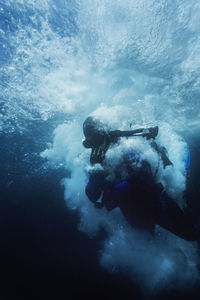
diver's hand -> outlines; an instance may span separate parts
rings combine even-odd
[[[105,158],[105,154],[108,148],[108,145],[104,144],[100,146],[95,148],[92,148],[91,156],[90,157],[90,161],[92,165],[97,164],[97,163],[101,164]]]
[[[102,161],[102,149],[99,147],[95,147],[97,148],[92,148],[91,156],[90,157],[90,161],[92,165],[96,164],[97,163],[101,163]]]

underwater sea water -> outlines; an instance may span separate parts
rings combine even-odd
[[[200,138],[200,96],[199,81],[200,61],[199,57],[200,41],[200,4],[196,1],[178,0],[174,1],[88,0],[0,0],[0,162],[0,187],[1,191],[0,212],[0,256],[1,262],[0,299],[73,299],[84,296],[91,299],[121,297],[167,299],[171,298],[192,299],[198,298],[200,284],[199,263],[199,249],[196,243],[188,242],[162,231],[153,241],[149,241],[128,226],[118,210],[108,213],[104,210],[97,210],[88,201],[84,193],[87,177],[85,172],[90,154],[82,145],[82,124],[86,117],[92,113],[109,122],[117,129],[126,128],[131,122],[136,126],[159,125],[162,143],[166,146],[176,168],[174,173],[165,174],[175,196],[184,189],[184,179],[181,175],[183,147],[187,142],[191,153],[191,165],[188,184],[189,203],[195,223],[200,226],[200,190],[199,186],[200,164],[199,156]]]

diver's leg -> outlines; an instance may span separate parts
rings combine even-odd
[[[126,195],[126,197],[121,198],[119,201],[119,205],[120,209],[128,223],[134,228],[142,231],[147,233],[154,234],[155,230],[155,221],[153,213],[151,213],[151,210],[144,199],[135,193],[134,195],[130,189],[130,193]]]

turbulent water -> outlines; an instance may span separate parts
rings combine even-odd
[[[138,286],[142,295],[155,295],[164,291],[191,292],[199,286],[199,251],[196,243],[187,242],[160,229],[154,240],[150,240],[128,226],[118,209],[109,212],[95,209],[85,196],[85,189],[90,152],[82,147],[82,123],[88,115],[93,114],[106,121],[116,129],[127,129],[131,122],[135,127],[159,125],[160,129],[159,138],[161,143],[165,145],[174,164],[174,169],[159,175],[180,205],[184,205],[181,196],[186,184],[183,164],[186,142],[191,150],[191,174],[188,188],[195,222],[198,223],[198,216],[200,212],[198,178],[198,155],[200,123],[200,84],[199,80],[200,62],[199,58],[200,42],[200,4],[194,0],[159,1],[101,0],[8,0],[0,3],[0,107],[1,175],[2,191],[9,190],[11,196],[5,199],[3,208],[10,209],[8,203],[17,189],[21,189],[19,199],[23,198],[25,186],[30,183],[40,194],[40,179],[46,177],[46,184],[50,187],[54,181],[55,188],[61,189],[59,181],[64,189],[64,198],[66,202],[66,216],[75,227],[73,241],[78,230],[96,241],[100,228],[106,231],[94,252],[98,253],[96,273],[104,268],[114,276],[122,276],[130,280],[130,285]],[[25,204],[13,203],[31,210],[32,204],[27,193]],[[37,201],[34,210],[40,210],[40,205]],[[60,203],[55,194],[53,203]],[[34,220],[33,228],[41,226]],[[81,252],[81,237],[77,242]],[[154,158],[150,155],[150,161],[154,164]],[[112,162],[116,160],[116,154],[113,158],[111,153]],[[24,217],[22,208],[19,215]],[[6,221],[2,217],[2,227]],[[48,206],[48,201],[45,201],[44,207]],[[75,213],[73,218],[69,212]],[[46,197],[42,196],[40,202]]]

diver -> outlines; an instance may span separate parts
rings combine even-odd
[[[83,142],[83,146],[91,149],[90,161],[92,165],[98,164],[102,165],[102,169],[91,172],[85,191],[88,198],[97,208],[101,208],[105,206],[108,211],[112,210],[118,206],[129,223],[135,227],[146,230],[151,233],[154,233],[156,224],[157,224],[184,239],[193,241],[197,239],[197,233],[194,228],[191,218],[169,197],[161,183],[156,183],[150,165],[147,161],[142,161],[140,168],[132,168],[128,165],[129,174],[125,181],[117,182],[112,182],[106,179],[108,175],[104,169],[105,156],[108,149],[119,141],[119,139],[124,137],[141,136],[149,140],[151,146],[158,154],[161,158],[164,168],[174,165],[167,156],[167,150],[156,143],[155,139],[158,134],[158,126],[154,127],[123,131],[119,130],[109,130],[106,125],[97,120],[92,117],[88,117],[83,124],[83,131],[86,139]]]
[[[86,139],[83,142],[84,147],[91,148],[90,162],[93,166],[98,163],[103,166],[106,153],[110,146],[118,142],[119,138],[123,137],[140,136],[144,137],[149,140],[152,147],[158,152],[162,159],[164,168],[169,165],[172,165],[172,162],[168,159],[166,148],[158,146],[154,139],[158,134],[158,126],[154,127],[146,128],[141,128],[133,130],[129,130],[125,131],[117,130],[111,131],[107,129],[105,124],[103,124],[99,121],[91,117],[88,117],[83,124],[83,131]],[[118,205],[117,195],[110,195],[111,191],[113,188],[113,184],[105,180],[106,176],[105,171],[96,171],[90,174],[90,179],[86,188],[86,193],[90,201],[94,202],[96,206],[100,208],[105,205],[108,210],[112,209]],[[146,162],[142,162],[143,165],[140,169],[140,175],[142,174],[141,169],[145,172],[145,176],[149,172],[150,176],[148,177],[152,177],[150,166]],[[132,181],[137,182],[139,177],[136,171],[129,170],[130,175],[129,178],[129,182]],[[98,200],[100,197],[102,190],[104,190],[103,195],[100,202]],[[149,178],[148,182],[151,182],[150,178]]]

